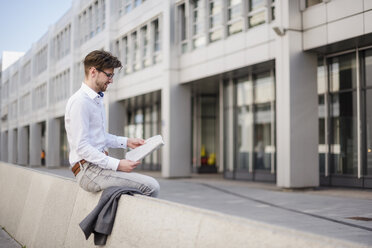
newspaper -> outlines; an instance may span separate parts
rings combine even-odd
[[[161,135],[156,135],[144,141],[146,143],[126,153],[125,159],[133,161],[139,161],[159,148],[165,144]]]

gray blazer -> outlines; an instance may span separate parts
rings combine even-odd
[[[110,235],[112,230],[115,219],[116,213],[117,208],[120,197],[123,194],[133,195],[134,194],[142,194],[141,192],[135,189],[126,187],[117,186],[113,187],[110,187],[104,190],[98,203],[96,207],[92,211],[79,225],[83,231],[87,240],[92,233],[94,233],[94,241],[95,245],[105,245],[107,240],[107,236]]]

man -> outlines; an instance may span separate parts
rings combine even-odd
[[[109,53],[105,51],[100,51],[96,50],[91,52],[85,57],[84,62],[85,78],[80,89],[70,97],[66,106],[65,119],[65,125],[70,149],[69,160],[78,183],[85,190],[91,192],[97,192],[112,186],[124,186],[140,190],[145,195],[156,197],[159,191],[159,184],[154,178],[136,173],[131,171],[141,163],[123,159],[121,160],[108,156],[107,151],[107,147],[116,148],[135,148],[145,143],[144,140],[139,138],[129,138],[112,135],[105,131],[105,110],[103,104],[103,100],[104,94],[109,84],[113,83],[114,69],[121,67],[121,62]]]

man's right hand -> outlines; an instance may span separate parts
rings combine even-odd
[[[117,169],[118,171],[129,172],[133,171],[133,169],[135,169],[140,163],[141,162],[136,162],[128,160],[122,159],[121,161],[120,159],[119,165]]]

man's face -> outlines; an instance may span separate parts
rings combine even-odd
[[[109,84],[113,82],[113,78],[109,76],[113,75],[114,71],[114,69],[110,68],[112,69],[97,70],[98,74],[96,82],[96,86],[97,90],[101,92],[105,92]]]

